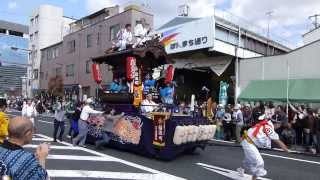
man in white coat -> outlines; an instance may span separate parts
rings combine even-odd
[[[81,112],[79,122],[79,133],[73,140],[73,144],[74,146],[78,145],[82,147],[85,147],[85,143],[88,131],[88,123],[87,121],[91,113],[92,114],[101,114],[105,113],[101,111],[97,111],[91,108],[90,106],[93,102],[94,101],[90,98],[89,97],[86,101],[86,103]]]
[[[148,113],[152,112],[156,109],[158,104],[155,103],[152,99],[152,94],[148,94],[146,97],[146,99],[142,101],[141,105],[141,109],[142,113]]]
[[[275,131],[274,126],[270,120],[267,120],[266,115],[259,116],[259,122],[254,126],[250,128],[246,131],[244,131],[242,140],[241,144],[244,152],[245,157],[243,161],[243,168],[241,167],[237,169],[240,175],[240,176],[244,176],[244,170],[248,170],[252,175],[252,180],[256,180],[258,176],[259,177],[264,176],[268,173],[264,168],[264,160],[259,152],[258,148],[271,148],[271,141],[273,141],[286,152],[289,152],[287,146],[279,139],[279,135]]]
[[[117,47],[119,51],[124,50],[127,48],[127,45],[132,44],[133,37],[132,36],[131,28],[131,24],[126,24],[124,29],[121,29],[117,34],[117,40],[116,47]]]
[[[149,32],[149,29],[147,27],[146,21],[143,17],[137,24],[134,29],[135,43],[133,46],[134,49],[135,47],[143,45],[143,43],[147,40],[147,36]]]
[[[25,117],[29,118],[34,125],[34,119],[37,115],[37,113],[36,109],[31,100],[28,100],[26,104],[23,106],[22,111],[22,116]]]

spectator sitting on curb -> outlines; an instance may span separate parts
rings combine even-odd
[[[36,150],[35,154],[28,152],[23,149],[23,146],[30,143],[32,141],[33,129],[33,124],[28,118],[24,117],[15,117],[9,121],[9,139],[4,141],[4,143],[0,145],[0,166],[6,170],[1,172],[7,174],[1,174],[1,176],[8,176],[12,179],[19,180],[25,180],[29,179],[36,180],[43,180],[48,179],[48,175],[45,169],[45,161],[48,155],[49,150],[49,146],[46,144],[40,144]]]
[[[295,136],[296,136],[295,132],[292,128],[291,124],[290,123],[286,123],[283,125],[283,129],[281,133],[280,138],[289,148],[293,145],[294,145],[295,141]]]

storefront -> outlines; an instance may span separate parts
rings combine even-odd
[[[161,35],[162,42],[165,46],[166,51],[175,63],[174,62],[175,72],[174,79],[179,90],[176,91],[176,95],[177,101],[189,102],[192,94],[196,94],[196,99],[200,100],[204,100],[208,94],[202,91],[207,90],[210,96],[217,102],[219,101],[220,87],[220,82],[226,82],[230,88],[227,89],[228,103],[233,103],[234,99],[235,69],[234,58],[233,56],[209,50],[214,47],[215,31],[215,20],[212,16],[206,18],[198,19],[185,23],[169,26],[164,25],[164,27],[158,30]],[[190,88],[183,88],[185,87],[192,87]]]

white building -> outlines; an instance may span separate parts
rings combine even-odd
[[[30,64],[32,64],[32,67],[28,68],[28,77],[29,81],[28,92],[28,96],[32,96],[32,92],[37,90],[39,87],[39,77],[40,67],[41,53],[40,49],[44,48],[62,41],[64,35],[68,34],[70,30],[69,25],[74,19],[63,16],[63,8],[57,7],[50,5],[41,5],[33,11],[30,17],[29,33],[30,41],[29,46],[30,54],[28,62]],[[59,54],[58,49],[55,53]]]
[[[319,54],[320,44],[320,39],[318,36],[318,39],[288,53],[282,55],[244,59],[240,61],[240,71],[239,78],[240,76],[239,84],[241,93],[239,99],[246,101],[250,101],[263,100],[267,101],[276,100],[284,101],[288,99],[291,101],[298,100],[302,102],[320,102],[319,97],[319,93],[320,73],[319,69],[320,63],[319,59],[320,53]]]

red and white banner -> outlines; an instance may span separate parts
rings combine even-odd
[[[169,65],[166,72],[165,80],[165,84],[170,84],[173,80],[174,74],[174,70],[175,70],[173,66],[174,65]]]
[[[127,57],[126,60],[126,77],[128,81],[132,81],[134,79],[136,70],[136,58],[134,57]]]
[[[102,78],[100,70],[99,64],[93,63],[92,66],[93,78],[97,84],[100,84],[102,82]]]

